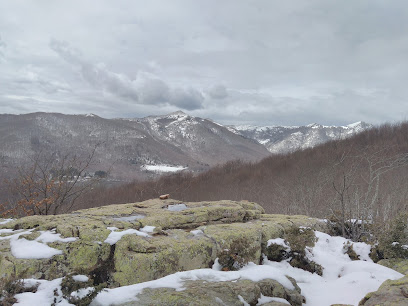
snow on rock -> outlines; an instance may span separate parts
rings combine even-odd
[[[351,245],[351,241],[341,237],[333,237],[322,232],[314,231],[317,241],[314,247],[307,250],[308,259],[320,264],[323,268],[322,276],[297,268],[292,267],[287,261],[277,262],[270,261],[264,256],[262,265],[250,263],[237,271],[222,271],[217,257],[212,269],[199,269],[171,274],[155,280],[111,289],[105,289],[98,294],[90,305],[97,306],[121,304],[130,302],[135,303],[144,288],[172,288],[176,290],[183,290],[185,281],[233,282],[239,279],[245,279],[257,282],[267,278],[275,280],[287,288],[293,290],[294,286],[286,276],[293,277],[296,281],[306,299],[306,305],[323,306],[334,304],[350,304],[355,305],[369,292],[376,291],[386,279],[400,279],[403,275],[389,268],[373,263],[368,256],[371,247],[363,243],[353,243],[353,248],[361,260],[352,261],[345,252],[344,245]],[[33,241],[18,237],[22,235],[30,234],[33,230],[23,231],[6,230],[4,234],[12,234],[0,238],[1,240],[10,239],[12,254],[18,258],[49,258],[57,254],[62,252],[49,247],[44,243],[54,241],[70,242],[72,238],[62,238],[53,231],[41,232],[40,237]],[[30,279],[24,280],[26,288],[38,285],[38,290],[34,292],[27,292],[16,295],[17,305],[49,305],[53,303],[60,305],[69,305],[62,295],[61,288],[62,277],[51,281]],[[154,226],[146,226],[139,230],[131,229],[120,231],[115,227],[107,228],[112,231],[105,242],[113,245],[126,234],[134,234],[145,237],[154,230]],[[74,291],[70,296],[81,298],[92,292],[94,288],[90,287]],[[273,301],[288,304],[282,299],[261,296],[258,301],[258,306]],[[268,245],[277,244],[288,247],[287,243],[280,238],[268,240]],[[73,275],[74,281],[87,282],[89,278],[85,275]],[[202,231],[193,229],[192,235],[200,235]]]
[[[182,211],[188,209],[188,207],[184,204],[175,204],[171,205],[168,205],[167,210],[172,211],[177,211],[175,212]]]
[[[214,262],[213,266],[212,267],[213,270],[218,271],[222,271],[222,267],[220,263],[219,262],[219,258],[217,257]]]
[[[55,231],[55,229],[54,229],[50,231],[41,231],[41,235],[37,238],[34,240],[46,243],[50,243],[58,241],[61,242],[72,242],[77,240],[78,238],[75,237],[61,238],[61,234],[57,234]]]
[[[71,296],[75,298],[81,299],[83,298],[95,290],[95,288],[93,287],[86,287],[88,288],[84,288],[78,289],[78,290],[71,293]]]
[[[10,233],[13,235],[4,236],[0,237],[0,240],[10,239],[10,244],[11,252],[14,257],[21,259],[37,259],[50,258],[56,255],[62,254],[62,251],[54,248],[49,247],[46,243],[57,242],[55,241],[64,242],[72,242],[78,239],[73,237],[65,238],[61,238],[59,234],[55,233],[55,230],[49,231],[41,231],[39,237],[34,240],[28,240],[24,238],[20,238],[20,236],[25,235],[31,234],[33,230],[29,230],[25,231],[19,230],[4,229],[0,230],[0,234],[6,233]]]
[[[267,241],[267,245],[268,247],[273,244],[279,245],[282,246],[287,249],[290,250],[290,248],[288,244],[287,244],[283,238],[278,238],[274,239],[271,239]]]
[[[111,245],[116,244],[124,235],[135,234],[139,236],[145,237],[149,237],[149,235],[145,232],[140,231],[133,229],[129,229],[122,231],[117,232],[118,228],[114,227],[108,227],[109,230],[111,230],[111,232],[104,242],[107,243],[109,243]]]
[[[0,225],[5,224],[9,222],[13,221],[13,219],[2,219],[2,221],[0,221]]]
[[[140,231],[146,233],[153,233],[153,232],[155,228],[155,226],[145,226],[142,228],[140,228]]]
[[[51,281],[43,280],[31,279],[27,279],[23,280],[25,287],[30,288],[39,285],[35,292],[27,292],[14,295],[18,302],[13,305],[20,306],[45,305],[60,305],[58,306],[72,305],[66,300],[62,297],[61,284],[63,278],[59,278]]]
[[[142,283],[110,289],[106,289],[100,292],[90,305],[94,306],[111,305],[137,301],[137,296],[145,288],[171,288],[182,291],[184,282],[190,280],[202,280],[210,282],[219,282],[234,281],[240,279],[247,279],[256,282],[267,278],[276,280],[277,281],[287,288],[293,290],[294,286],[287,277],[274,267],[258,265],[251,263],[238,271],[231,271],[227,272],[210,269],[200,269],[182,272],[178,272],[159,279]]]
[[[290,303],[286,300],[282,298],[272,297],[265,296],[261,294],[261,296],[258,300],[257,306],[258,305],[262,305],[271,302],[278,302],[284,304],[290,305]]]
[[[87,282],[89,280],[88,276],[84,275],[76,275],[72,276],[72,279],[77,282]]]
[[[195,236],[197,236],[204,235],[203,231],[198,229],[199,230],[191,230],[190,233],[191,233]]]
[[[35,241],[27,240],[23,238],[21,239],[13,239],[10,241],[11,251],[12,255],[17,258],[22,259],[35,259],[50,258],[56,255],[61,255],[63,251],[52,248],[45,244]]]
[[[250,304],[246,302],[244,298],[240,295],[238,295],[238,299],[243,303],[243,306],[250,306]]]
[[[33,229],[25,231],[21,230],[3,229],[0,232],[0,234],[4,234],[3,233],[7,234],[11,234],[13,235],[4,236],[0,236],[0,240],[11,239],[9,240],[17,239],[22,235],[26,235],[31,234],[32,230]]]
[[[363,260],[352,261],[344,251],[344,245],[351,242],[345,238],[339,237],[335,237],[316,231],[315,234],[318,239],[315,246],[308,253],[308,258],[319,264],[323,267],[323,275],[321,276],[293,267],[287,262],[273,262],[264,258],[264,265],[272,266],[282,273],[295,278],[305,297],[307,302],[305,305],[318,306],[325,306],[333,304],[347,304],[358,305],[359,301],[369,292],[376,291],[383,282],[388,279],[397,279],[402,277],[403,275],[393,270],[374,263],[368,257],[369,247],[363,243],[353,243],[358,246],[354,249]]]
[[[176,172],[181,171],[187,169],[187,167],[179,166],[160,165],[145,165],[141,167],[142,171],[143,169],[145,170],[155,172]]]
[[[115,220],[120,221],[124,221],[129,222],[137,220],[142,219],[146,216],[143,215],[131,215],[133,216],[128,216],[118,217],[112,218]]]

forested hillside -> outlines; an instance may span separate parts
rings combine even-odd
[[[214,168],[204,173],[195,176],[191,173],[185,172],[163,177],[157,180],[142,183],[136,182],[119,187],[95,190],[82,200],[81,206],[86,207],[97,206],[115,203],[128,203],[156,197],[160,194],[169,193],[172,198],[187,201],[218,200],[223,199],[255,201],[263,206],[268,213],[303,214],[319,217],[333,216],[339,219],[373,220],[371,219],[386,220],[407,207],[408,191],[407,159],[408,149],[408,122],[395,125],[385,125],[371,129],[345,140],[332,141],[314,148],[287,154],[270,156],[257,163],[234,161]]]

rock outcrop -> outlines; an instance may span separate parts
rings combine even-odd
[[[388,280],[384,282],[376,292],[372,292],[366,295],[366,297],[358,304],[361,306],[375,306],[379,305],[384,306],[395,306],[408,305],[408,276],[404,276],[403,278],[396,280]]]
[[[20,278],[33,278],[51,280],[69,275],[81,274],[89,276],[92,285],[113,288],[157,279],[176,272],[202,268],[211,268],[216,261],[225,271],[238,269],[249,262],[260,263],[263,255],[267,253],[269,239],[283,238],[301,227],[326,231],[326,223],[304,216],[267,215],[259,204],[243,201],[239,202],[229,201],[186,203],[169,199],[161,200],[156,199],[138,203],[105,206],[56,216],[29,216],[0,225],[0,276],[4,278],[12,276]],[[273,279],[255,282],[245,280],[233,283],[225,282],[221,285],[216,282],[203,284],[198,281],[187,282],[185,290],[179,292],[172,289],[161,290],[159,295],[156,289],[144,290],[140,298],[146,305],[160,303],[161,299],[173,299],[182,301],[178,305],[192,296],[210,296],[214,298],[224,296],[226,306],[235,304],[237,295],[243,296],[248,293],[247,301],[256,301],[261,295],[286,299],[293,305],[301,305],[302,299],[300,289],[289,291]],[[41,245],[55,252],[53,256],[36,258],[31,254],[22,254],[18,252],[18,244],[23,242]],[[311,241],[304,241],[299,244],[310,245]]]
[[[292,305],[302,305],[304,299],[300,292],[299,286],[294,290],[289,290],[276,281],[270,279],[266,279],[258,282],[254,282],[249,280],[238,280],[235,282],[217,282],[195,281],[186,281],[184,291],[177,291],[169,288],[145,289],[138,296],[137,305],[180,305],[201,306],[224,305],[241,305],[245,302],[250,305],[257,305],[258,301],[261,296],[274,297],[288,301]],[[275,301],[276,304],[268,304],[271,305],[287,305]],[[120,305],[135,305],[131,303],[119,304]]]

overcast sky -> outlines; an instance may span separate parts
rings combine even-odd
[[[225,124],[300,125],[315,122],[325,124],[346,124],[361,120],[371,123],[393,122],[408,119],[408,1],[404,0],[337,0],[278,1],[270,0],[195,0],[103,1],[47,0],[25,1],[0,1],[0,113],[25,113],[39,111],[69,113],[94,113],[103,117],[141,117],[153,114],[165,114],[179,109],[193,115],[212,119]]]

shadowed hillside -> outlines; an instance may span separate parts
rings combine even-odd
[[[334,215],[340,218],[379,219],[386,220],[407,207],[408,191],[407,160],[406,155],[408,151],[408,122],[395,125],[385,125],[368,130],[349,139],[334,141],[313,148],[295,152],[290,154],[270,156],[257,163],[234,161],[195,176],[189,173],[180,173],[143,183],[137,182],[108,189],[97,189],[82,200],[81,206],[86,207],[97,206],[114,203],[128,203],[156,197],[160,194],[169,193],[173,198],[185,201],[194,201],[228,199],[254,201],[261,204],[268,213],[305,214],[310,216],[323,217]]]

